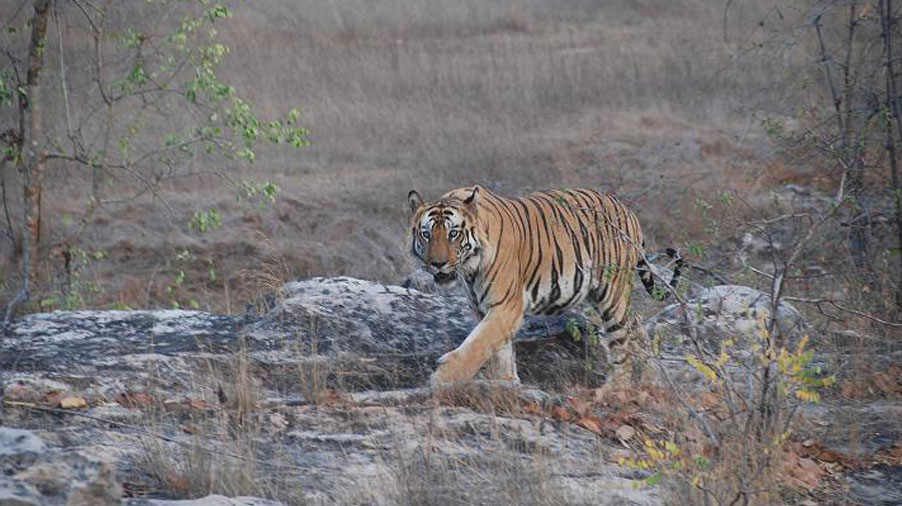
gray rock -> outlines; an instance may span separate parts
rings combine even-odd
[[[696,297],[688,301],[687,306],[692,313],[690,317],[695,324],[702,341],[716,347],[721,341],[729,338],[742,341],[758,338],[771,310],[771,301],[769,295],[752,288],[738,285],[720,285],[702,290]],[[682,307],[678,304],[672,304],[646,321],[646,328],[649,334],[661,336],[665,345],[675,352],[684,345],[688,335],[684,320]],[[782,303],[778,309],[777,324],[783,335],[792,339],[804,332],[806,327],[801,313],[788,303]]]
[[[34,463],[36,459],[47,451],[47,445],[31,431],[6,427],[0,427],[0,471],[8,473],[25,468]]]
[[[63,451],[47,454],[35,464],[14,476],[19,480],[33,487],[43,495],[48,503],[66,504],[68,506],[118,506],[121,502],[122,491],[119,481],[116,477],[114,465],[99,452],[87,450]]]
[[[236,317],[181,310],[161,310],[157,311],[60,311],[27,315],[14,322],[0,349],[0,369],[10,371],[25,370],[57,373],[61,377],[82,376],[87,383],[90,375],[102,369],[104,376],[115,376],[123,366],[147,362],[151,357],[190,355],[205,352],[223,352],[234,348],[241,320]]]
[[[422,385],[435,365],[435,359],[458,345],[476,324],[465,297],[459,289],[428,294],[414,290],[350,278],[314,278],[286,284],[273,310],[255,320],[195,311],[173,310],[145,311],[62,311],[29,315],[15,321],[0,347],[0,368],[11,372],[4,377],[8,386],[16,383],[39,390],[87,390],[98,397],[113,398],[119,393],[149,383],[189,386],[199,367],[207,368],[244,347],[257,364],[275,369],[316,361],[327,371],[342,370],[343,388],[362,389]],[[578,314],[553,317],[528,317],[516,339],[528,344],[564,335],[566,322]],[[556,350],[553,358],[565,361],[573,349]],[[522,352],[527,359],[534,345],[526,344]],[[529,359],[525,363],[548,363]]]
[[[124,502],[125,506],[284,506],[284,503],[253,497],[233,497],[231,498],[220,495],[210,495],[205,497],[191,500],[170,500],[148,499],[131,499]]]
[[[851,473],[848,478],[850,487],[849,495],[853,503],[884,506],[897,505],[902,504],[902,467],[876,466],[867,470]]]
[[[769,296],[755,289],[738,285],[720,285],[702,290],[696,297],[687,301],[687,309],[691,312],[689,316],[697,332],[698,342],[693,344],[680,304],[672,304],[646,321],[647,334],[660,344],[661,355],[667,365],[665,372],[677,384],[685,386],[690,390],[707,389],[707,382],[700,372],[688,364],[687,355],[698,357],[700,353],[708,360],[716,361],[721,352],[723,343],[732,342],[725,350],[731,356],[725,367],[728,374],[741,383],[748,373],[760,363],[756,351],[761,345],[762,332],[771,309]],[[782,303],[779,308],[777,323],[786,346],[792,345],[804,332],[806,327],[802,315],[788,303]]]
[[[434,280],[434,276],[422,269],[417,269],[400,283],[400,287],[416,290],[423,293],[434,293],[449,289],[444,289],[436,284]],[[454,283],[454,288],[459,288],[458,283]]]
[[[338,278],[314,278],[287,284],[283,287],[281,301],[259,321],[247,327],[246,334],[252,349],[265,350],[253,355],[265,363],[297,362],[298,351],[309,357],[319,357],[321,366],[328,370],[341,370],[347,386],[360,389],[383,388],[389,383],[396,387],[421,386],[434,368],[436,359],[461,343],[476,324],[466,297],[459,288],[429,293],[357,279],[342,277]],[[580,315],[527,318],[515,341],[524,344],[517,351],[524,354],[522,365],[549,363],[531,359],[532,343],[564,336],[567,321]],[[559,360],[579,362],[582,351],[556,348]],[[362,363],[353,357],[375,358]]]
[[[0,506],[41,506],[46,504],[44,499],[38,491],[33,487],[23,482],[4,475],[0,473]]]
[[[658,504],[658,491],[632,487],[643,477],[600,458],[598,436],[574,425],[502,417],[459,406],[436,406],[431,390],[397,391],[404,386],[423,387],[436,358],[458,345],[475,324],[465,297],[459,291],[428,293],[349,278],[316,278],[287,284],[269,313],[250,319],[191,311],[80,311],[30,315],[16,321],[0,346],[0,361],[8,389],[42,402],[48,391],[65,391],[87,398],[89,407],[79,412],[95,418],[58,416],[41,436],[50,448],[14,477],[19,497],[37,497],[35,504],[120,505],[121,481],[160,488],[149,462],[180,466],[197,439],[184,428],[205,422],[205,405],[236,401],[240,390],[234,380],[238,350],[247,350],[251,389],[268,402],[256,404],[261,430],[251,445],[263,463],[278,455],[277,467],[256,462],[253,469],[260,481],[284,474],[283,490],[318,504],[399,504],[413,495],[443,501],[451,491],[463,503],[477,497],[500,503],[517,503],[530,494],[548,493],[548,503],[607,504]],[[582,349],[566,340],[565,324],[577,314],[554,318],[529,318],[516,340],[523,381],[583,368]],[[322,371],[318,392],[337,387],[336,407],[308,406],[316,400],[299,386],[299,377],[314,369]],[[211,497],[189,502],[129,498],[127,505],[270,505],[261,499]],[[140,419],[156,408],[136,405],[121,393],[144,392],[171,412],[149,421]],[[234,443],[216,429],[203,444],[229,454]],[[140,430],[147,423],[168,440],[151,444]],[[549,397],[540,391],[527,391],[525,397],[544,404]],[[478,393],[473,402],[488,401],[491,393]],[[211,462],[234,462],[218,452]],[[164,454],[147,456],[148,446]],[[534,472],[548,461],[555,467]],[[205,400],[195,408],[188,400]],[[483,480],[494,480],[487,489]]]

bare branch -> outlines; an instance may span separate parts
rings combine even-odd
[[[835,300],[824,298],[807,298],[788,296],[784,296],[783,300],[794,302],[818,305],[827,304],[832,306],[844,312],[860,316],[885,326],[902,328],[902,323],[889,322],[873,315],[869,313],[844,306]]]

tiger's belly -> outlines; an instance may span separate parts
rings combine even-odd
[[[524,313],[534,315],[552,315],[564,312],[577,306],[591,296],[595,298],[599,289],[599,279],[591,274],[595,270],[589,266],[578,267],[572,265],[563,267],[561,275],[554,269],[536,274],[531,283],[522,283],[518,288],[508,285],[509,289],[499,286],[489,287],[481,276],[477,275],[471,278],[463,277],[471,307],[481,316],[487,314],[498,301],[494,300],[512,290],[521,291],[522,295]],[[491,291],[496,292],[494,297],[490,296]]]
[[[584,267],[577,276],[575,269],[565,269],[564,276],[555,276],[548,274],[539,282],[526,287],[524,294],[525,308],[526,313],[536,315],[553,315],[561,313],[581,304],[595,288],[596,281],[593,276],[584,273],[592,271]]]

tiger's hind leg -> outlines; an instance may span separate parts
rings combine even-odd
[[[641,317],[635,314],[626,316],[621,323],[617,323],[609,326],[602,341],[607,360],[610,382],[620,385],[634,385],[640,382],[643,374],[644,350],[648,342],[648,338]]]
[[[630,315],[627,309],[628,305],[624,304],[612,313],[605,314],[608,318],[603,322],[604,334],[599,341],[605,353],[605,358],[609,376],[611,382],[624,385],[638,383],[642,375],[642,345],[648,341],[644,326],[641,319],[638,315]]]

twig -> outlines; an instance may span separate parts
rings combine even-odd
[[[694,270],[702,273],[713,278],[719,282],[723,284],[733,284],[730,280],[719,274],[710,269],[699,266],[694,264],[690,264],[689,267]]]
[[[677,395],[676,397],[693,418],[699,420],[704,430],[715,446],[719,446],[720,442],[719,439],[710,427],[706,418],[700,414],[690,405],[686,402],[685,397],[681,395]],[[657,365],[662,375],[666,380],[674,392],[678,392],[679,389],[667,373],[661,362],[656,362]]]
[[[73,133],[70,106],[68,91],[68,85],[66,75],[66,67],[64,59],[64,49],[62,31],[57,9],[57,4],[54,2],[54,19],[57,29],[59,52],[59,56],[61,87],[65,108],[67,132],[68,136],[72,139]]]
[[[834,300],[821,298],[820,299],[785,296],[783,300],[794,302],[804,303],[817,305],[824,304],[828,304],[842,311],[862,317],[883,325],[891,327],[902,328],[902,323],[891,322],[884,320],[869,313],[844,306]]]

